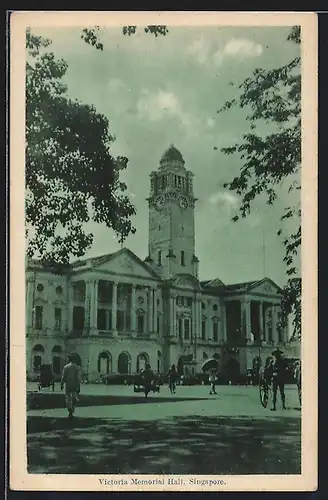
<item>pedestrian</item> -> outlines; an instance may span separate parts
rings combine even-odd
[[[151,389],[152,382],[154,381],[154,374],[151,368],[150,364],[147,363],[143,372],[142,375],[144,387],[145,398],[147,398],[149,393]]]
[[[216,370],[214,369],[210,371],[209,378],[210,385],[211,385],[209,394],[211,395],[213,394],[217,394],[215,389],[216,387],[216,383],[217,379]]]
[[[276,411],[276,406],[277,394],[278,388],[279,388],[282,405],[282,409],[286,409],[285,402],[285,390],[284,392],[285,384],[285,380],[286,366],[284,358],[282,356],[283,352],[277,348],[272,353],[274,360],[272,364],[272,382],[273,400],[273,404],[272,411]]]
[[[67,364],[64,366],[61,379],[61,389],[62,391],[65,385],[66,405],[68,412],[68,418],[72,419],[75,412],[76,404],[79,399],[80,388],[81,382],[81,369],[78,365],[74,356],[70,354],[67,359]]]
[[[176,386],[176,381],[178,377],[175,365],[173,364],[170,368],[168,372],[168,381],[169,387],[171,394],[175,394]]]

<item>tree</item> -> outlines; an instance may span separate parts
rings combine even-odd
[[[63,80],[68,65],[62,60],[56,60],[54,54],[46,49],[52,41],[34,35],[27,29],[26,42],[28,57],[26,68],[26,234],[28,243],[27,252],[28,256],[37,258],[57,271],[63,266],[67,265],[72,257],[82,257],[92,244],[94,235],[85,231],[84,224],[92,220],[97,223],[103,223],[114,230],[121,242],[131,233],[136,232],[130,221],[136,210],[125,193],[127,187],[120,179],[120,172],[127,168],[128,161],[126,157],[113,157],[110,153],[111,143],[116,139],[109,131],[109,123],[107,118],[96,111],[94,107],[69,98]]]
[[[91,28],[85,28],[82,30],[81,37],[85,42],[95,47],[96,49],[103,50],[103,44],[100,39],[99,34],[100,30],[99,26],[95,26]],[[152,34],[156,37],[160,35],[165,36],[168,32],[167,26],[163,25],[149,25],[144,28],[144,32],[147,33]],[[122,31],[123,35],[127,35],[130,36],[136,34],[137,30],[137,26],[123,26]]]
[[[253,201],[262,195],[266,197],[266,202],[271,206],[277,198],[277,190],[283,181],[289,183],[288,192],[298,194],[300,189],[299,175],[301,163],[301,84],[300,57],[295,57],[291,62],[279,68],[268,70],[256,69],[251,76],[243,81],[238,88],[239,96],[227,102],[217,111],[221,114],[234,107],[247,108],[249,112],[246,119],[251,123],[249,133],[243,134],[243,142],[220,150],[227,155],[238,154],[242,161],[240,173],[224,186],[237,193],[241,198],[239,213],[232,218],[235,222],[250,215]],[[278,232],[283,238],[285,249],[284,261],[288,278],[284,291],[282,302],[282,321],[280,327],[285,326],[289,314],[293,313],[294,335],[301,335],[301,279],[296,277],[298,271],[294,261],[301,246],[300,197],[297,195],[297,201],[286,208],[281,218],[282,225]],[[289,41],[300,45],[300,27],[293,27],[288,37]],[[284,220],[293,220],[297,227],[291,234],[284,226]],[[267,134],[260,133],[265,123],[275,127],[275,131]]]

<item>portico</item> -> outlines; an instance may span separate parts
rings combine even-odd
[[[99,275],[95,278],[80,279],[72,282],[69,292],[71,299],[68,310],[70,329],[70,334],[80,336],[97,335],[115,337],[122,335],[133,336],[143,334],[151,336],[158,333],[158,291],[156,285],[142,284],[118,278]]]

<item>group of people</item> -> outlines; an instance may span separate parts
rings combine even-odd
[[[272,357],[267,358],[263,373],[263,379],[268,383],[272,384],[273,402],[272,411],[276,411],[277,393],[279,389],[283,409],[286,409],[285,382],[286,365],[280,348],[272,352]],[[69,355],[67,362],[63,369],[61,380],[61,391],[65,388],[66,404],[69,418],[73,418],[77,403],[79,400],[80,387],[82,382],[82,377],[81,368],[73,355]],[[145,369],[142,371],[141,376],[143,382],[145,398],[147,398],[157,378],[151,368],[150,364],[146,364]],[[177,382],[180,378],[178,373],[174,364],[173,364],[167,373],[169,390],[171,394],[175,394]],[[218,378],[215,368],[209,371],[210,394],[217,394],[216,389],[216,385]],[[299,388],[301,383],[301,369],[299,364],[295,369],[295,376]]]
[[[278,388],[280,393],[282,408],[286,409],[285,383],[286,373],[286,364],[285,360],[283,356],[283,351],[277,348],[272,353],[272,357],[267,358],[263,372],[263,378],[266,383],[271,384],[272,382],[272,393],[273,397],[272,399],[273,405],[271,409],[272,411],[276,411],[277,396]],[[300,383],[300,379],[297,383]]]

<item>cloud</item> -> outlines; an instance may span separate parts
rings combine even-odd
[[[263,52],[263,48],[261,44],[256,43],[251,40],[244,38],[232,38],[222,46],[218,46],[217,43],[213,43],[213,41],[207,40],[203,37],[200,37],[193,41],[187,48],[187,54],[197,62],[202,65],[212,65],[221,66],[227,58],[251,58],[260,56]]]
[[[154,92],[150,92],[149,90],[143,90],[142,94],[137,103],[137,111],[140,118],[147,118],[151,121],[156,122],[168,117],[177,116],[181,117],[184,115],[180,101],[173,92],[165,91],[160,89]]]
[[[250,40],[246,39],[240,39],[234,38],[229,41],[225,46],[223,52],[227,55],[234,56],[238,56],[255,57],[259,56],[263,53],[263,49],[262,45],[256,43]]]
[[[111,78],[108,82],[108,90],[112,93],[118,93],[126,91],[126,84],[121,79],[117,78]]]
[[[208,200],[210,204],[211,205],[217,209],[227,212],[231,212],[233,211],[238,207],[239,203],[239,198],[235,195],[232,193],[224,191],[220,191],[211,195]]]
[[[200,37],[193,41],[189,47],[187,47],[187,52],[194,60],[200,64],[205,64],[208,60],[210,55],[211,47],[209,42],[203,37]]]
[[[144,89],[140,97],[137,102],[137,114],[139,119],[147,119],[152,122],[158,122],[169,119],[175,119],[183,127],[185,132],[190,136],[196,134],[199,130],[200,123],[198,119],[185,111],[183,106],[179,98],[174,92],[161,89],[159,89],[154,92]]]

